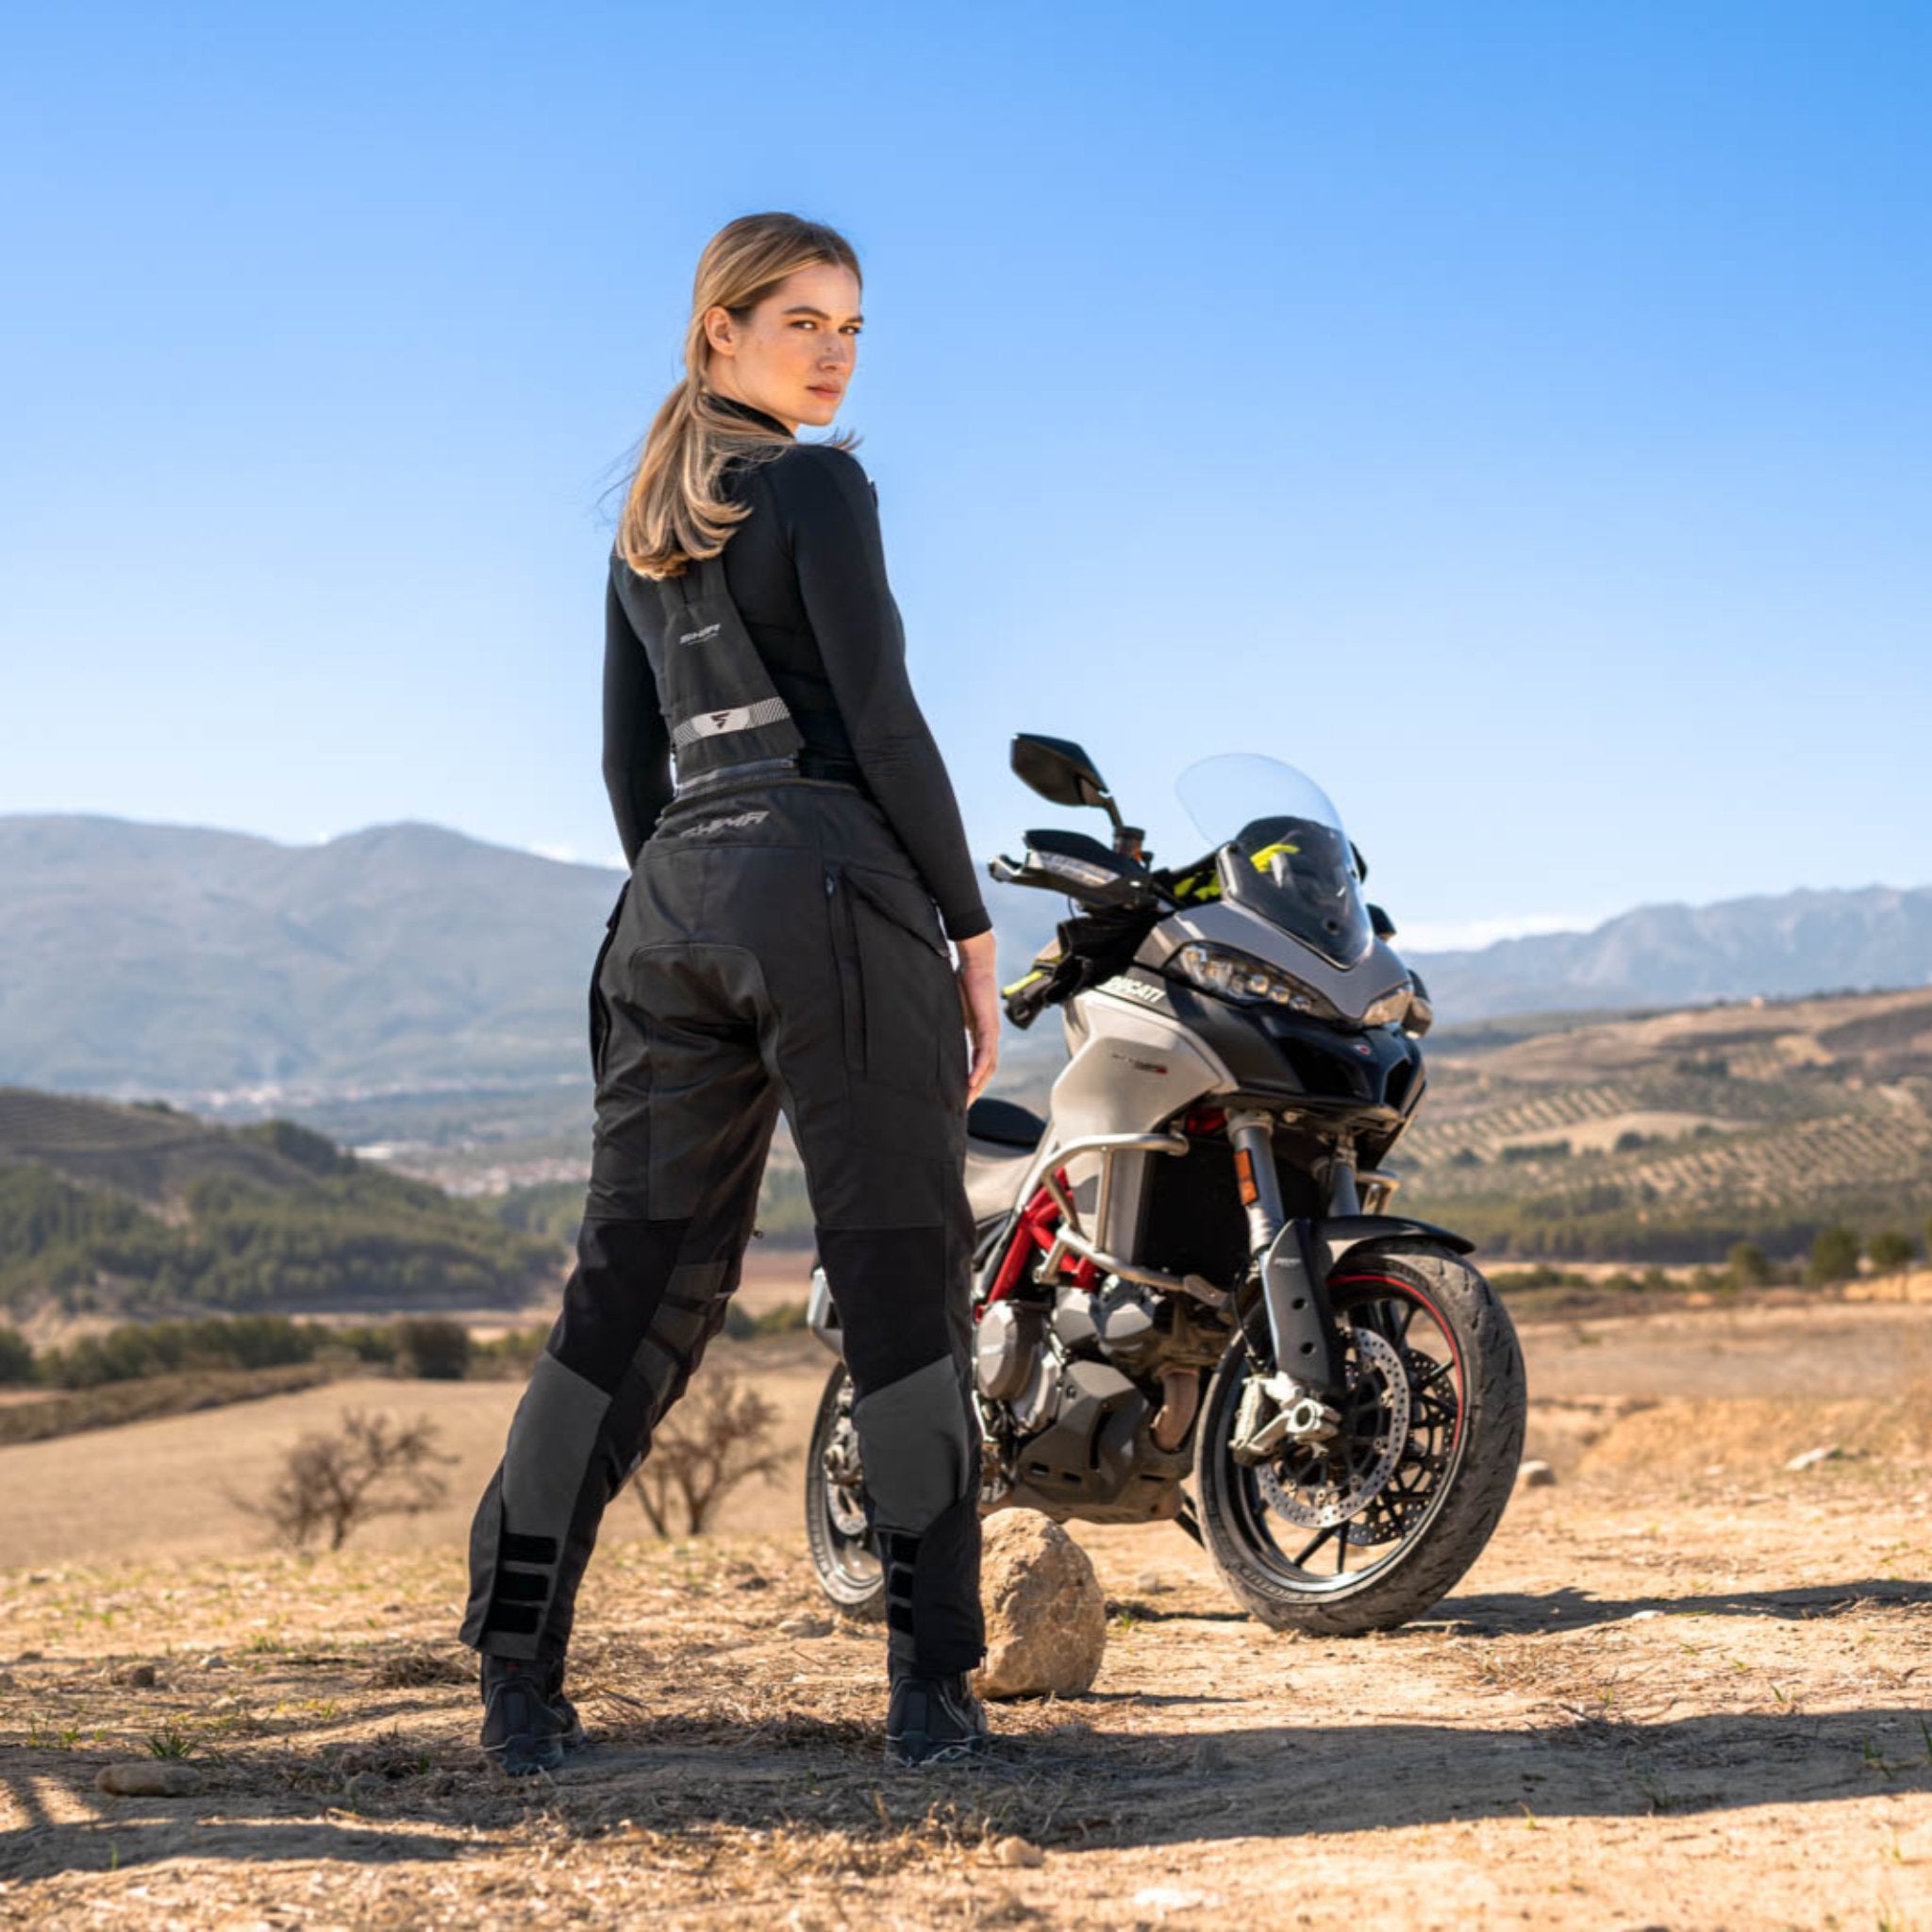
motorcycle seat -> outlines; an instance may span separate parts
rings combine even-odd
[[[1011,1101],[982,1096],[968,1108],[965,1184],[975,1224],[1003,1217],[1012,1208],[1014,1193],[1034,1153],[1046,1130],[1045,1121],[1026,1108]]]
[[[996,1144],[1004,1149],[1019,1149],[1030,1152],[1037,1148],[1047,1128],[1044,1120],[1025,1107],[1012,1101],[984,1095],[973,1102],[966,1114],[969,1139]]]

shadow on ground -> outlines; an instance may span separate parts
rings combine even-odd
[[[1832,1801],[1872,1792],[1932,1791],[1932,1732],[1917,1707],[1891,1705],[1849,1712],[1708,1715],[1654,1724],[1599,1719],[1491,1730],[1399,1722],[1192,1731],[1186,1738],[1086,1731],[1078,1719],[1056,1733],[1005,1739],[986,1765],[934,1774],[889,1774],[871,1728],[790,1716],[753,1725],[622,1723],[555,1777],[505,1781],[439,1738],[421,1750],[460,1772],[391,1778],[355,1796],[360,1816],[291,1797],[241,1757],[209,1770],[198,1801],[116,1800],[85,1791],[86,1817],[74,1818],[75,1765],[64,1766],[65,1818],[51,1815],[42,1787],[55,1767],[12,1768],[3,1781],[25,1824],[0,1850],[0,1874],[14,1881],[188,1857],[258,1863],[323,1859],[368,1864],[475,1856],[533,1816],[578,1840],[641,1835],[703,1841],[752,1830],[893,1843],[1016,1833],[1059,1849],[1149,1847],[1257,1836],[1282,1839],[1491,1818],[1632,1818]],[[1105,1714],[1111,1707],[1084,1699],[1056,1707]]]
[[[1681,1595],[1663,1593],[1600,1598],[1585,1591],[1567,1588],[1531,1593],[1498,1592],[1453,1597],[1434,1616],[1408,1627],[1492,1636],[1546,1633],[1616,1622],[1645,1613],[1685,1617],[1727,1616],[1802,1620],[1831,1617],[1873,1606],[1932,1606],[1932,1585],[1885,1579],[1766,1591],[1718,1591]]]

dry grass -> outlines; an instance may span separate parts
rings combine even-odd
[[[1800,1605],[1783,1585],[1808,1541],[1798,1512],[1757,1520],[1751,1550],[1725,1541],[1722,1500],[1679,1508],[1670,1551],[1635,1534],[1622,1488],[1587,1476],[1574,1489],[1537,1492],[1442,1623],[1359,1643],[1283,1640],[1232,1615],[1194,1552],[1171,1531],[1100,1532],[1089,1538],[1111,1597],[1155,1607],[1159,1620],[1117,1631],[1095,1695],[1002,1709],[999,1761],[941,1779],[888,1775],[878,1761],[879,1638],[852,1629],[794,1642],[776,1626],[812,1598],[797,1552],[768,1541],[620,1546],[591,1577],[572,1685],[598,1745],[557,1778],[508,1784],[477,1762],[467,1657],[448,1641],[455,1553],[241,1561],[193,1570],[75,1571],[8,1588],[0,1613],[24,1642],[0,1690],[14,1827],[0,1855],[0,1924],[466,1926],[540,1922],[600,1926],[1205,1925],[1484,1923],[1801,1924],[1819,1883],[1857,1893],[1864,1848],[1882,1828],[1932,1854],[1932,1742],[1907,1721],[1932,1621],[1932,1590],[1904,1584],[1889,1602],[1849,1585]],[[96,1764],[151,1752],[160,1738],[203,1772],[198,1801],[105,1800],[91,1790]],[[189,1644],[164,1613],[196,1580],[205,1614]],[[1724,1547],[1737,1575],[1690,1574]],[[1038,1869],[1009,1863],[1011,1839],[1040,1849]],[[1932,1515],[1900,1525],[1924,1542]],[[84,1605],[112,1622],[75,1624]]]
[[[1912,1468],[1932,1459],[1932,1382],[1913,1378],[1903,1393],[1867,1399],[1725,1398],[1661,1403],[1634,1408],[1610,1423],[1590,1447],[1587,1465],[1596,1472],[1642,1472],[1650,1476],[1691,1474],[1720,1463],[1728,1471],[1769,1475],[1782,1472],[1790,1457],[1817,1447],[1837,1448],[1843,1461],[1880,1460]],[[1836,1473],[1836,1461],[1824,1472],[1826,1481]]]
[[[353,1376],[270,1401],[27,1444],[8,1451],[8,1488],[0,1518],[12,1561],[40,1567],[101,1556],[227,1556],[266,1541],[266,1533],[225,1499],[254,1494],[288,1449],[305,1434],[334,1430],[349,1407],[384,1407],[434,1422],[441,1448],[452,1455],[447,1501],[420,1518],[373,1523],[358,1536],[358,1545],[381,1551],[460,1543],[474,1505],[498,1457],[522,1386],[509,1382],[434,1382]],[[775,1405],[786,1458],[776,1484],[749,1484],[722,1506],[718,1526],[734,1531],[790,1529],[797,1521],[802,1444],[830,1359],[808,1333],[751,1342],[715,1343],[708,1360],[753,1372],[760,1393]],[[628,1494],[612,1507],[608,1533],[616,1539],[645,1533],[643,1511]],[[71,1504],[76,1496],[90,1499],[83,1512]]]
[[[1918,1924],[1932,1914],[1932,1732],[1922,1722],[1932,1636],[1932,1476],[1875,1424],[1865,1456],[1790,1476],[1769,1457],[1767,1437],[1822,1409],[1785,1391],[1741,1398],[1655,1393],[1714,1336],[1748,1352],[1763,1335],[1714,1320],[1707,1331],[1661,1326],[1652,1350],[1554,1330],[1528,1338],[1533,1385],[1573,1373],[1624,1383],[1552,1405],[1574,1448],[1565,1480],[1519,1498],[1489,1555],[1437,1619],[1362,1642],[1280,1638],[1235,1613],[1203,1557],[1173,1528],[1079,1531],[1117,1610],[1102,1677],[1087,1698],[1003,1708],[996,1761],[947,1777],[891,1776],[879,1761],[880,1636],[867,1629],[793,1640],[779,1625],[817,1603],[793,1533],[659,1542],[613,1527],[586,1586],[571,1684],[597,1746],[554,1778],[508,1784],[478,1761],[472,1662],[452,1638],[464,1587],[460,1529],[417,1546],[321,1555],[127,1551],[2,1573],[0,1925],[158,1927],[1152,1927],[1794,1926]],[[92,1780],[108,1759],[163,1756],[200,1769],[203,1790],[191,1800],[106,1798]],[[1784,1374],[1874,1363],[1869,1324],[1791,1331]],[[1855,1401],[1905,1414],[1922,1392],[1899,1379]],[[804,1354],[774,1374],[809,1395],[818,1363]],[[145,1456],[174,1423],[125,1432]]]

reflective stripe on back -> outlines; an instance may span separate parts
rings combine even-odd
[[[675,724],[672,736],[674,749],[683,749],[702,740],[774,724],[791,716],[789,708],[781,697],[774,695],[751,704],[698,713]]]

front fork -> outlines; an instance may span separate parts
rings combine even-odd
[[[1344,1357],[1324,1286],[1322,1258],[1311,1220],[1286,1217],[1273,1151],[1273,1117],[1263,1111],[1230,1114],[1226,1130],[1233,1148],[1238,1188],[1250,1230],[1251,1268],[1239,1300],[1244,1338],[1258,1375],[1284,1407],[1306,1397],[1324,1407],[1342,1392]],[[1342,1147],[1331,1164],[1328,1178],[1331,1214],[1359,1213],[1352,1147]]]

